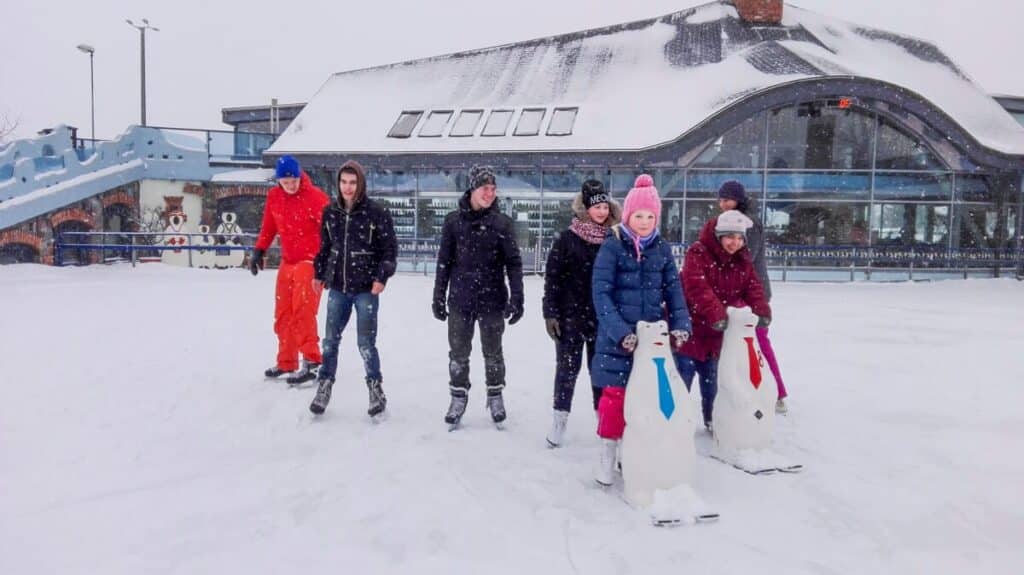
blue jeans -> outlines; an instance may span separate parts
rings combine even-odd
[[[695,374],[699,374],[700,378],[699,384],[702,397],[702,412],[705,425],[712,420],[712,411],[715,398],[717,394],[717,358],[710,358],[704,362],[684,355],[675,355],[677,367],[689,391]]]
[[[376,344],[378,307],[379,297],[368,292],[351,295],[331,288],[329,293],[326,330],[322,348],[323,362],[319,371],[319,379],[335,379],[341,335],[349,321],[354,306],[357,316],[357,345],[365,367],[367,380],[382,380],[379,356]]]

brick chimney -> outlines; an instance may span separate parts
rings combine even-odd
[[[777,25],[781,23],[783,12],[783,0],[734,0],[734,4],[742,20],[750,24],[767,25]]]

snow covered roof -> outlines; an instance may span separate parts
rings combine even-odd
[[[947,114],[982,145],[1005,154],[1024,155],[1024,129],[931,42],[856,25],[786,4],[781,26],[755,26],[741,21],[731,1],[721,0],[654,19],[489,48],[333,74],[267,154],[382,154],[501,151],[636,151],[677,140],[719,112],[751,95],[792,82],[831,77],[859,77],[890,83],[915,92]],[[536,135],[515,135],[517,129],[538,119],[531,109],[544,109]]]

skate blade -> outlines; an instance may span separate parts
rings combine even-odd
[[[803,471],[803,464],[796,464],[793,465],[775,468],[777,472],[784,473],[799,473]]]
[[[560,444],[555,443],[546,437],[545,436],[545,440],[547,445],[549,449],[556,449],[560,447]]]
[[[505,424],[504,420],[499,422],[494,422],[494,425],[497,430],[502,431],[505,429]]]
[[[676,527],[686,525],[689,523],[680,519],[662,519],[652,518],[652,524],[657,527]],[[720,517],[718,513],[706,513],[693,516],[693,523],[698,524],[712,523],[717,521]]]
[[[382,423],[388,419],[388,412],[385,410],[377,413],[369,416],[370,422],[376,425]]]

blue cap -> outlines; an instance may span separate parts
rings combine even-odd
[[[296,178],[300,177],[300,166],[298,161],[293,157],[289,155],[285,155],[278,159],[276,166],[276,170],[275,175],[276,179],[287,178]]]

